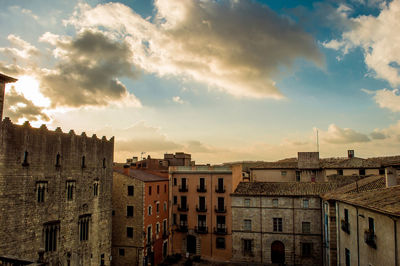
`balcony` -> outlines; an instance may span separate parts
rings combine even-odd
[[[227,229],[225,224],[221,224],[216,227],[214,227],[214,234],[221,235],[226,235],[227,233]]]
[[[199,234],[207,234],[208,232],[208,227],[206,226],[196,226],[195,228],[195,232]]]
[[[162,239],[165,239],[163,240],[168,239],[169,235],[169,232],[167,231],[165,233],[164,231],[162,235]]]
[[[197,186],[197,192],[202,193],[208,192],[207,191],[207,190],[205,186]]]
[[[185,212],[187,212],[189,210],[188,205],[183,205],[185,206],[178,205],[178,211]]]
[[[216,186],[215,188],[215,192],[218,193],[225,193],[226,189],[225,190],[225,186]]]
[[[366,230],[364,233],[364,237],[365,243],[371,247],[376,249],[377,248],[376,241],[376,236],[374,232],[375,231]]]
[[[182,186],[181,184],[179,187],[179,192],[188,192],[188,186],[186,185]]]
[[[188,231],[188,227],[187,223],[182,223],[177,227],[176,231],[181,232],[186,232]]]
[[[350,234],[350,227],[349,222],[345,221],[346,220],[341,220],[341,229],[348,234]]]
[[[207,212],[207,207],[205,206],[200,206],[199,208],[197,204],[196,207],[196,211],[199,212]]]
[[[226,206],[218,206],[220,207],[215,206],[215,212],[218,213],[226,213]]]

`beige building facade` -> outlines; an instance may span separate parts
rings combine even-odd
[[[170,254],[176,254],[174,253],[197,255],[209,260],[224,261],[230,261],[232,254],[232,241],[231,237],[232,227],[232,218],[230,193],[232,193],[242,178],[242,170],[240,165],[235,166],[201,166],[179,167],[170,167],[170,217],[172,232],[171,237]]]

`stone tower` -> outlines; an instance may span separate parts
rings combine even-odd
[[[2,121],[4,100],[5,88],[5,84],[8,83],[16,82],[18,80],[0,73],[0,122]]]

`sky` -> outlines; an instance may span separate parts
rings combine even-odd
[[[398,155],[400,150],[400,30],[400,0],[336,0],[332,1],[292,0],[129,0],[124,1],[84,0],[57,1],[53,0],[0,0],[0,72],[19,79],[6,87],[5,115],[19,125],[28,119],[35,128],[45,123],[50,130],[60,126],[64,132],[74,131],[110,138],[115,135],[115,161],[122,162],[127,158],[143,154],[161,158],[164,153],[188,152],[197,163],[216,163],[255,160],[271,161],[296,156],[299,151],[320,151],[320,157],[346,157],[348,149],[354,149],[356,157]]]

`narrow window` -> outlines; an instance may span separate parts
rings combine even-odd
[[[25,151],[24,154],[22,166],[29,166],[28,157],[29,154],[28,151]]]
[[[57,235],[60,227],[60,223],[58,222],[53,222],[51,223],[47,223],[43,225],[43,232],[44,236],[43,238],[45,242],[44,245],[45,251],[48,252],[56,251],[57,249],[58,238]]]
[[[119,250],[119,256],[125,256],[125,249],[121,248]]]
[[[132,206],[127,206],[127,217],[133,217],[134,215],[134,207]]]
[[[101,254],[100,262],[100,266],[104,266],[105,264],[105,255],[103,254]]]
[[[79,217],[79,223],[78,221],[79,227],[80,241],[87,241],[89,238],[89,229],[90,215],[83,215]]]
[[[40,203],[45,201],[45,193],[47,190],[47,182],[45,181],[40,181],[36,183],[37,198],[37,202]]]
[[[273,207],[278,207],[278,199],[273,199],[272,202]]]
[[[164,191],[166,194],[167,190],[167,186],[168,185],[164,184]]]
[[[300,171],[296,171],[296,181],[299,182],[300,182],[301,178],[301,172]]]
[[[346,266],[350,266],[351,265],[350,263],[351,259],[350,254],[350,250],[346,248],[345,251],[345,264]]]
[[[301,252],[303,257],[310,257],[312,253],[312,243],[301,243],[301,250],[302,250]]]
[[[156,234],[159,234],[160,232],[160,225],[157,221],[156,228]]]
[[[86,168],[86,165],[85,162],[86,164],[85,160],[85,156],[82,156],[81,167],[82,168]]]
[[[158,184],[157,186],[157,194],[161,193],[160,192],[160,188]]]
[[[253,254],[252,245],[252,241],[254,240],[250,239],[243,239],[243,253],[246,257],[246,255],[249,256],[253,255],[252,252]]]
[[[152,193],[152,188],[153,187],[149,186],[149,195],[153,194]]]
[[[276,232],[282,232],[282,218],[273,218],[273,231]]]
[[[250,199],[244,199],[244,206],[246,207],[250,207]]]
[[[175,213],[173,215],[173,224],[176,225],[177,223],[177,217]]]
[[[67,200],[69,201],[73,201],[74,199],[75,182],[76,181],[67,181],[66,185],[67,187]]]
[[[159,212],[159,202],[157,202],[156,205],[156,211],[158,215]]]
[[[99,185],[98,181],[96,181],[93,186],[93,190],[94,196],[98,196],[98,189]]]
[[[105,167],[106,169],[106,158],[103,158],[102,164],[104,169]]]
[[[163,205],[164,205],[164,210],[166,213],[167,209],[167,203],[165,201]]]
[[[128,186],[128,196],[134,196],[134,186]]]
[[[148,207],[148,215],[151,216],[152,214],[152,207],[150,204]]]
[[[303,208],[309,208],[309,200],[307,199],[303,199]]]
[[[375,232],[374,219],[370,217],[368,219],[369,227],[369,231],[370,233],[374,233]]]
[[[311,228],[310,222],[302,222],[302,233],[310,233],[311,229],[310,226]]]
[[[177,178],[174,178],[173,181],[173,185],[176,186],[177,186]]]
[[[59,153],[56,155],[56,162],[55,166],[58,167],[60,167],[60,159],[61,157]]]
[[[177,196],[174,196],[173,199],[173,204],[176,205],[177,203]]]

